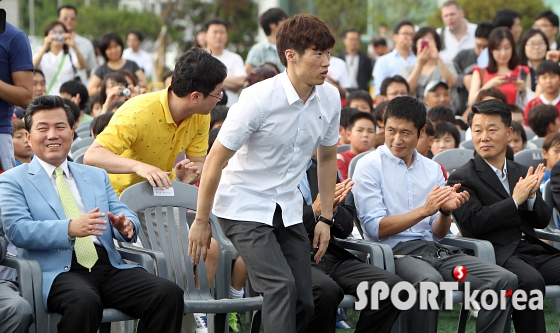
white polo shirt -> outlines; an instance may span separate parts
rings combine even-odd
[[[236,152],[223,171],[214,202],[213,213],[219,217],[232,220],[260,222],[271,226],[277,203],[282,209],[283,222],[286,227],[302,222],[303,207],[302,196],[297,187],[305,172],[308,161],[319,145],[332,146],[337,145],[341,104],[339,94],[335,87],[327,83],[315,87],[312,94],[305,103],[298,96],[288,77],[286,71],[274,77],[251,86],[243,90],[237,103],[231,107],[217,138],[225,147]]]
[[[459,41],[455,36],[449,29],[448,27],[444,27],[444,43],[445,49],[441,50],[439,54],[444,63],[451,63],[460,50],[471,49],[475,48],[475,32],[477,28],[477,24],[469,23],[465,18],[464,22],[467,27],[466,33]],[[437,32],[441,35],[441,28],[437,28]]]

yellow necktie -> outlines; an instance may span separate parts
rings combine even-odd
[[[64,171],[59,167],[57,167],[54,172],[56,176],[56,184],[60,201],[67,218],[72,219],[78,218],[82,215],[67,183],[64,181],[63,176]],[[74,249],[78,263],[91,271],[91,269],[97,261],[98,257],[94,244],[90,236],[84,237],[76,237]]]

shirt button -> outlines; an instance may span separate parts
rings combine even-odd
[[[64,266],[64,270],[67,271],[69,270],[69,266]]]
[[[291,168],[287,170],[289,171],[287,172],[292,173],[293,171],[293,169]]]

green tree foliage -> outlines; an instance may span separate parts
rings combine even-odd
[[[362,0],[348,0],[344,1],[330,0],[315,0],[315,6],[317,10],[317,15],[328,24],[337,41],[332,54],[337,54],[345,48],[342,42],[345,31],[349,29],[356,29],[362,33],[366,33],[367,19],[367,2]]]
[[[528,29],[532,26],[535,16],[541,11],[547,9],[542,0],[461,0],[457,0],[465,12],[465,16],[470,22],[475,23],[483,21],[488,21],[492,22],[495,14],[499,9],[510,8],[518,11],[522,14],[521,23],[524,30]],[[439,8],[434,10],[428,21],[428,24],[435,27],[439,27],[443,26],[441,18],[441,9]]]
[[[399,22],[403,20],[408,20],[417,25],[424,25],[430,14],[436,7],[437,2],[433,0],[368,0],[371,4],[368,11],[371,22],[376,28],[381,24],[385,24],[391,29]]]

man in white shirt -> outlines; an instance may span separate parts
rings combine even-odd
[[[312,14],[292,16],[281,25],[277,35],[278,54],[286,71],[274,77],[246,88],[235,105],[231,108],[206,161],[199,192],[197,214],[189,236],[189,254],[195,263],[206,259],[211,233],[209,215],[214,200],[213,212],[217,217],[224,231],[244,260],[254,289],[263,295],[263,325],[266,332],[304,332],[313,312],[310,257],[318,263],[328,247],[333,214],[336,173],[336,148],[341,105],[338,92],[329,84],[324,84],[328,72],[330,53],[335,40],[327,25]],[[318,169],[322,211],[315,228],[312,246],[302,223],[303,198],[297,187],[305,172],[309,159],[318,149]],[[222,171],[222,166],[227,160],[229,165]]]
[[[335,86],[338,90],[340,94],[341,98],[345,98],[346,94],[348,88],[353,88],[350,79],[347,67],[345,61],[337,57],[331,56],[329,69],[326,81],[330,83]]]
[[[442,49],[440,52],[440,56],[445,63],[451,63],[453,59],[460,50],[471,49],[475,47],[475,32],[477,25],[468,22],[464,17],[464,12],[460,6],[456,1],[448,1],[441,7],[441,16],[445,26],[442,28],[436,29],[441,38],[442,44]]]
[[[214,18],[205,23],[206,38],[207,48],[212,55],[221,61],[226,65],[228,74],[224,82],[225,91],[228,99],[227,106],[230,107],[239,99],[239,93],[242,89],[247,76],[244,66],[243,59],[237,54],[226,49],[225,46],[228,40],[228,26],[226,22],[218,18]]]
[[[58,20],[64,24],[69,32],[74,34],[74,40],[76,45],[86,60],[87,64],[86,69],[78,69],[77,72],[83,84],[87,86],[91,71],[97,66],[95,51],[93,45],[90,40],[74,32],[78,24],[77,17],[77,9],[71,5],[63,5],[58,10]]]
[[[532,28],[540,30],[545,34],[548,40],[549,48],[551,50],[557,50],[558,48],[556,38],[559,28],[559,17],[553,11],[549,10],[541,11],[536,17]]]
[[[152,73],[153,64],[152,59],[149,53],[139,48],[144,39],[143,35],[140,31],[134,30],[129,30],[127,37],[127,44],[128,48],[123,51],[122,58],[133,61],[143,70],[145,75],[147,79],[151,77]]]

